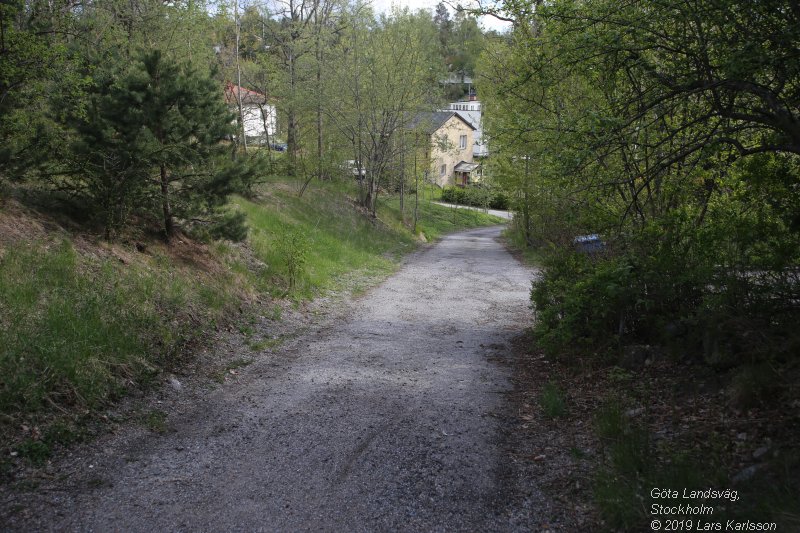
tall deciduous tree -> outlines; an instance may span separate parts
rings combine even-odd
[[[365,178],[361,180],[361,202],[374,216],[377,208],[377,198],[380,187],[386,185],[386,181],[393,170],[400,168],[398,163],[401,152],[412,145],[403,141],[410,117],[420,110],[433,108],[434,103],[431,98],[431,87],[435,87],[441,74],[434,46],[435,34],[430,16],[423,13],[396,12],[366,27],[358,23],[360,14],[357,10],[351,17],[351,25],[345,40],[338,80],[340,87],[346,88],[346,104],[331,112],[338,127],[349,141],[359,172],[363,169]]]

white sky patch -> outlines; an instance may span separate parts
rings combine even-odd
[[[372,3],[376,13],[386,13],[390,12],[393,6],[401,7],[407,7],[413,11],[424,9],[434,12],[439,0],[373,0]],[[495,30],[499,32],[510,30],[511,24],[507,22],[499,20],[490,16],[483,16],[478,18],[480,26],[485,30]],[[450,8],[451,18],[454,16],[454,10]]]

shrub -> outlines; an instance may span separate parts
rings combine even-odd
[[[445,187],[442,191],[442,201],[455,204],[503,210],[507,210],[509,206],[508,197],[501,191],[489,188],[475,187],[454,187]]]
[[[308,239],[303,232],[297,229],[288,229],[279,235],[277,242],[278,248],[285,261],[289,286],[289,290],[292,291],[296,288],[297,281],[304,271],[310,247]]]
[[[246,223],[246,215],[238,211],[226,211],[215,220],[209,230],[209,235],[214,239],[219,240],[226,239],[235,242],[242,242],[247,238],[248,230]]]
[[[544,386],[539,398],[539,401],[545,415],[549,418],[553,419],[562,417],[566,415],[566,398],[564,393],[556,383],[551,381]]]
[[[583,348],[603,349],[613,345],[623,333],[634,327],[634,312],[637,306],[645,303],[637,300],[637,287],[632,275],[632,266],[623,258],[604,261],[595,261],[582,254],[567,252],[551,255],[545,259],[543,275],[533,282],[532,299],[536,316],[535,333],[542,346],[553,355],[569,349],[573,345]]]

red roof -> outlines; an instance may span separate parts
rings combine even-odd
[[[242,103],[251,103],[262,104],[266,102],[267,98],[264,94],[235,85],[230,82],[227,82],[224,91],[226,104],[233,105],[238,104],[238,96],[240,92]]]

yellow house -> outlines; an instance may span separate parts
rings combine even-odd
[[[476,180],[479,164],[473,162],[473,149],[475,128],[457,112],[451,111],[420,113],[414,117],[409,127],[416,132],[421,146],[424,151],[425,159],[430,161],[429,177],[431,181],[442,187],[448,185],[454,185],[464,186]]]

